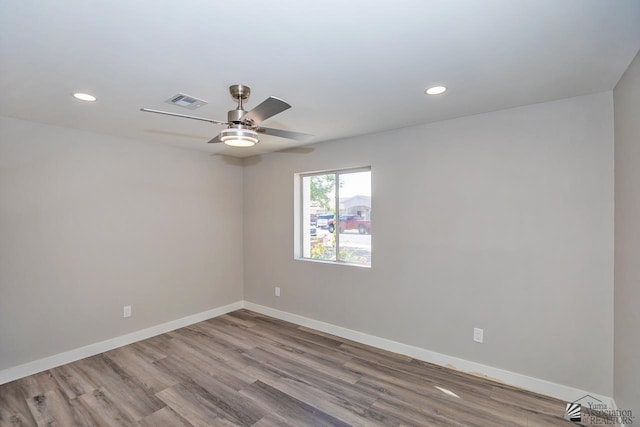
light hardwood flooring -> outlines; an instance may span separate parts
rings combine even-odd
[[[565,402],[360,344],[245,310],[235,312],[31,376],[0,386],[0,426],[339,426],[571,426],[576,424],[563,419]]]

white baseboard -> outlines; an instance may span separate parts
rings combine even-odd
[[[0,385],[18,379],[101,353],[164,333],[206,320],[243,308],[244,301],[237,302],[171,321],[110,339],[75,349],[6,369],[0,371]]]
[[[570,402],[580,398],[586,395],[590,395],[606,403],[610,406],[614,404],[612,398],[572,387],[489,366],[386,339],[294,314],[249,302],[244,300],[244,308],[266,315],[364,344],[396,353],[403,354],[419,360],[494,380],[534,392]]]
[[[616,409],[615,403],[611,397],[599,395],[595,393],[470,361],[405,344],[279,310],[246,301],[239,301],[234,303],[192,315],[117,337],[61,353],[0,371],[0,385],[18,379],[139,341],[243,308],[303,326],[378,348],[405,355],[427,362],[487,378],[570,402],[588,394]]]

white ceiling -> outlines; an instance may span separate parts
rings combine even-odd
[[[246,106],[249,110],[271,94],[286,100],[294,107],[266,121],[264,125],[314,134],[317,142],[612,89],[640,47],[640,0],[413,0],[385,1],[341,0],[305,1],[297,0],[224,2],[210,0],[100,1],[72,0],[0,0],[0,111],[2,115],[182,147],[239,156],[258,154],[295,146],[290,140],[264,136],[254,149],[232,149],[221,144],[205,144],[223,127],[202,122],[139,112],[140,106],[226,120],[226,111],[235,107],[227,88],[236,82],[250,86],[253,92]],[[179,92],[204,99],[210,104],[194,111],[166,104],[162,101]],[[96,94],[98,102],[88,105],[69,96],[78,90]],[[450,87],[443,96],[427,97],[423,89],[438,83]]]

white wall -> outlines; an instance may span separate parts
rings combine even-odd
[[[0,118],[0,370],[234,302],[242,299],[242,170],[206,153],[189,151],[8,118]],[[133,317],[123,320],[122,311],[124,304],[133,305]]]
[[[615,133],[615,298],[614,397],[619,408],[632,410],[638,421],[640,417],[640,121],[640,53],[619,82],[614,91]]]
[[[314,145],[310,154],[276,153],[248,161],[244,173],[244,294],[248,301],[418,347],[609,396],[613,387],[613,119],[612,92],[607,92]],[[373,267],[369,269],[293,260],[293,177],[296,172],[371,165],[373,177]],[[471,340],[474,325],[485,329],[485,344],[477,344]],[[274,297],[274,286],[281,286],[282,297]]]

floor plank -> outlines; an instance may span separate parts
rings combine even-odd
[[[87,411],[82,408],[75,405],[75,401],[69,400],[58,390],[52,390],[28,399],[27,403],[38,426],[52,426],[95,425],[95,423]]]
[[[81,407],[86,409],[98,426],[118,427],[121,426],[134,426],[137,424],[135,420],[136,416],[130,410],[119,403],[111,392],[104,387],[100,387],[92,392],[84,394],[78,398]]]
[[[28,406],[27,401],[28,397],[21,385],[24,381],[16,381],[0,386],[0,427],[15,427],[19,426],[32,427],[38,426]]]
[[[165,405],[165,407],[145,417],[137,423],[142,427],[192,427],[193,425],[177,414],[169,407]]]
[[[161,399],[177,413],[195,426],[219,425],[223,426],[252,425],[265,415],[265,411],[252,401],[237,393],[232,394],[226,389],[227,393],[215,391],[210,392],[194,383],[183,383],[159,392],[157,396]]]
[[[287,420],[295,425],[326,426],[332,426],[345,427],[350,425],[331,415],[326,413],[311,405],[305,403],[285,393],[280,390],[258,380],[241,392],[264,406],[265,410],[269,409],[279,415],[284,416]]]

